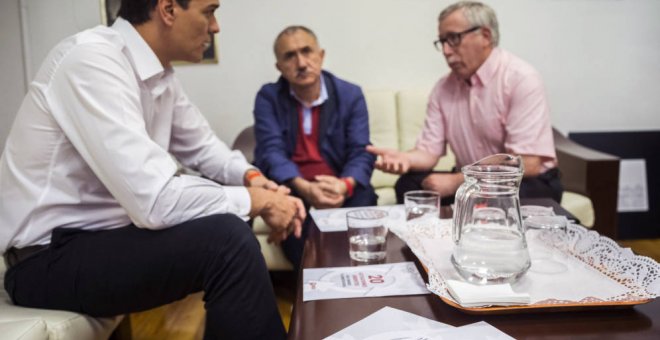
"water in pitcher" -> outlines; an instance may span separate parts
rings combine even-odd
[[[512,282],[525,273],[530,266],[529,254],[524,244],[524,240],[517,231],[509,228],[502,228],[497,225],[480,224],[478,225],[466,225],[463,233],[461,242],[455,248],[451,260],[462,276],[473,282],[483,283]]]

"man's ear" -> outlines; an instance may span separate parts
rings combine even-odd
[[[282,72],[282,66],[281,68],[280,64],[278,60],[275,64],[276,69],[281,72]]]
[[[161,18],[161,21],[168,26],[170,26],[173,24],[175,15],[174,16],[175,10],[175,0],[159,0],[156,5],[154,10],[156,15]]]
[[[485,26],[481,28],[481,34],[489,41],[489,45],[492,46],[493,46],[493,40],[492,31],[489,27],[485,27]]]

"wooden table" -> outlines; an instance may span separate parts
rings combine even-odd
[[[455,326],[460,326],[480,321],[485,321],[506,333],[518,339],[542,338],[547,339],[565,339],[596,338],[619,339],[646,338],[660,339],[660,301],[655,300],[650,303],[629,308],[565,312],[527,313],[503,315],[468,315],[442,302],[436,295],[430,294],[426,295],[345,299],[323,300],[302,302],[302,274],[298,279],[298,290],[289,331],[289,339],[322,339],[343,329],[386,306],[392,307]],[[346,232],[321,233],[314,225],[305,244],[303,260],[303,268],[351,266]],[[421,273],[424,273],[418,261],[404,242],[390,232],[388,236],[387,257],[386,262],[416,261]],[[540,204],[554,207],[556,212],[568,214],[551,200],[524,200],[522,204]],[[445,207],[441,213],[445,218],[450,216],[451,211]]]

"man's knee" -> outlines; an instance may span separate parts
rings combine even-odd
[[[200,242],[206,244],[209,248],[220,250],[235,248],[242,251],[255,252],[260,252],[259,244],[250,226],[244,221],[235,215],[231,214],[219,214],[205,217],[195,221],[195,233]]]

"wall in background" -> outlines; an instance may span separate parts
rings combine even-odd
[[[439,10],[453,1],[423,0],[278,0],[221,0],[221,7],[217,14],[222,29],[218,39],[219,64],[177,66],[177,72],[189,95],[205,114],[220,137],[230,144],[242,128],[251,124],[254,97],[260,86],[277,78],[272,50],[273,39],[282,28],[290,24],[304,24],[315,30],[326,53],[326,68],[340,76],[370,89],[430,88],[437,79],[449,71],[442,56],[433,48],[432,42],[437,36],[436,21]],[[660,21],[655,19],[660,11],[660,0],[501,0],[487,2],[495,9],[500,19],[501,46],[534,64],[544,77],[551,106],[553,124],[562,131],[660,130],[660,99],[657,82],[660,77]],[[29,5],[27,19],[31,56],[26,65],[34,69],[51,47],[63,37],[82,28],[100,23],[100,12],[96,0],[21,0]],[[0,111],[2,125],[0,141],[6,138],[6,122],[12,120],[18,105],[14,99]],[[10,50],[3,48],[0,52],[1,72],[22,68],[20,60],[6,64]],[[7,36],[13,42],[20,33],[20,26],[2,30],[2,47]],[[3,18],[12,16],[4,10],[16,8],[18,0],[2,1],[0,12]],[[11,25],[3,21],[3,27]]]
[[[20,30],[20,10],[18,1],[0,1],[0,116],[0,150],[4,149],[4,143],[11,127],[14,115],[20,104],[25,91],[25,83],[22,48]]]

